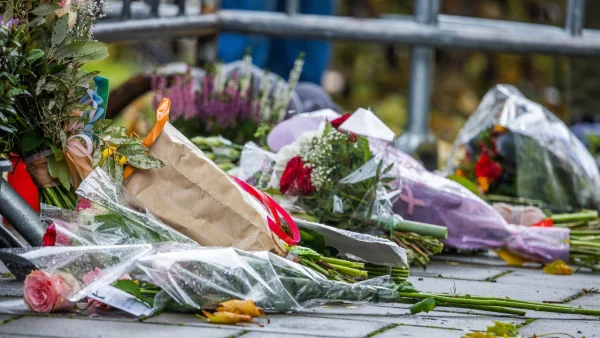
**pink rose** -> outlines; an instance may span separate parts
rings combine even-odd
[[[34,270],[26,278],[24,285],[24,302],[31,311],[43,313],[48,313],[52,311],[68,310],[75,305],[67,299],[69,296],[79,291],[79,285],[73,277],[67,274],[61,273],[56,275],[52,275],[40,270]]]

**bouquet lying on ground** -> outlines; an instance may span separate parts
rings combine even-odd
[[[443,241],[448,247],[466,250],[490,249],[505,250],[517,255],[525,260],[546,263],[550,263],[559,260],[567,261],[571,259],[570,250],[577,247],[577,242],[569,242],[570,236],[569,229],[557,227],[532,227],[508,223],[501,214],[479,197],[461,184],[427,171],[416,161],[387,143],[370,138],[369,147],[375,158],[383,161],[383,165],[371,164],[371,169],[364,167],[358,178],[371,178],[378,168],[386,168],[393,165],[387,176],[395,178],[387,184],[395,188],[396,194],[380,193],[387,198],[380,198],[391,206],[392,212],[410,221],[445,226],[448,230],[448,238]],[[338,116],[326,117],[297,116],[278,125],[269,136],[271,149],[281,149],[281,155],[286,146],[306,136],[299,136],[308,131],[309,135],[328,119],[334,119]],[[255,163],[246,160],[244,151],[241,163],[243,168],[249,168],[244,174],[260,171],[266,161]],[[271,175],[262,180],[267,183],[271,181]],[[596,259],[593,252],[589,259]],[[279,166],[281,173],[286,168]],[[275,178],[274,183],[280,182]]]
[[[146,150],[138,138],[126,136],[124,127],[109,126],[110,120],[103,120],[108,98],[108,80],[97,76],[98,72],[87,72],[82,69],[86,62],[102,59],[108,55],[106,44],[93,40],[91,28],[95,19],[104,16],[104,2],[85,0],[75,2],[65,1],[11,1],[0,2],[2,21],[0,28],[0,42],[3,46],[0,60],[0,156],[16,155],[24,160],[33,180],[40,189],[41,200],[45,203],[65,208],[75,208],[74,188],[97,166],[103,167],[117,179],[122,179],[123,165],[127,164],[147,168],[160,166],[161,162],[145,154]]]
[[[264,137],[274,125],[285,118],[289,109],[297,111],[301,106],[294,90],[302,70],[303,58],[301,54],[292,69],[287,83],[276,75],[265,72],[252,65],[252,57],[246,56],[243,61],[225,65],[219,64],[204,71],[186,66],[182,69],[173,66],[157,70],[152,79],[155,107],[163,98],[168,97],[173,100],[171,111],[173,125],[189,137],[198,136],[220,135],[241,144]]]
[[[491,201],[505,201],[508,196],[528,201],[555,212],[571,212],[583,209],[597,209],[600,205],[600,174],[595,161],[586,148],[566,126],[562,121],[540,105],[525,98],[516,88],[506,85],[498,85],[485,96],[476,112],[471,116],[456,139],[453,154],[459,156],[458,165],[451,156],[447,169],[456,175],[470,180],[476,184],[481,192]],[[458,155],[462,151],[464,155]]]
[[[270,193],[283,196],[282,205],[298,217],[310,219],[336,227],[364,233],[386,234],[400,246],[411,251],[416,262],[424,266],[428,263],[430,256],[441,252],[442,246],[438,239],[446,239],[447,232],[444,227],[407,221],[393,212],[390,198],[402,192],[393,176],[393,164],[373,154],[367,138],[344,130],[342,125],[359,125],[377,119],[371,112],[363,110],[350,121],[347,116],[324,123],[324,129],[309,131],[290,144],[284,147],[275,155],[266,152],[249,143],[242,154],[241,165],[241,176],[247,181]],[[297,117],[289,121],[290,126],[306,117]],[[359,115],[364,116],[364,121]]]
[[[156,310],[186,312],[194,312],[210,322],[221,324],[233,324],[241,322],[253,322],[253,317],[264,317],[264,311],[285,312],[298,309],[315,301],[393,302],[414,304],[410,309],[410,313],[428,312],[437,307],[463,308],[523,316],[527,310],[599,316],[600,311],[562,305],[468,295],[420,293],[408,281],[396,285],[386,276],[355,284],[328,280],[322,275],[303,266],[268,252],[247,252],[231,248],[207,248],[181,243],[164,243],[156,245],[89,246],[65,248],[35,248],[13,253],[21,259],[26,259],[37,269],[29,274],[24,285],[24,300],[30,310],[37,312],[63,311],[74,309],[77,302],[84,301],[89,312],[114,307],[139,316],[148,316]]]

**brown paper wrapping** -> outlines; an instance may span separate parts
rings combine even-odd
[[[196,241],[202,246],[214,246],[233,247],[249,251],[260,250],[270,251],[280,254],[285,254],[285,250],[268,228],[264,209],[249,195],[240,188],[202,152],[173,126],[167,123],[162,132],[151,147],[149,154],[164,162],[165,167],[147,170],[136,170],[127,180],[125,185],[128,190],[143,202],[150,212],[159,218],[166,224]]]

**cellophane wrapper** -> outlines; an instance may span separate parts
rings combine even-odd
[[[568,212],[584,208],[597,209],[600,204],[600,174],[594,159],[585,147],[562,121],[541,105],[528,99],[514,87],[509,85],[498,85],[485,95],[477,110],[473,113],[459,133],[455,141],[453,150],[446,168],[446,172],[454,172],[457,167],[456,157],[463,151],[476,155],[478,151],[477,139],[480,134],[497,126],[508,129],[510,133],[498,137],[496,147],[503,159],[502,166],[515,166],[514,180],[510,180],[510,194],[525,198],[543,202],[550,209],[557,212]]]
[[[386,276],[354,284],[330,281],[323,276],[298,264],[268,252],[248,252],[232,248],[209,248],[180,243],[168,242],[168,243],[106,246],[52,247],[25,249],[10,249],[12,253],[28,260],[39,269],[51,274],[71,275],[82,287],[68,298],[71,302],[77,302],[92,294],[97,290],[114,282],[127,273],[132,279],[152,283],[163,290],[154,297],[155,309],[198,312],[206,302],[219,302],[235,299],[253,300],[259,306],[269,311],[282,312],[299,309],[309,303],[328,300],[358,302],[394,302],[397,298],[397,286]],[[85,285],[83,276],[98,267],[101,271],[93,282]]]
[[[569,237],[568,229],[530,227],[508,224],[498,212],[476,195],[456,182],[428,171],[416,160],[385,142],[371,138],[368,143],[374,157],[362,165],[358,170],[340,181],[338,186],[358,184],[365,180],[372,179],[381,169],[391,165],[392,169],[383,176],[393,178],[385,181],[389,188],[383,188],[382,184],[375,185],[373,190],[364,196],[350,196],[352,200],[359,199],[363,202],[359,208],[349,208],[356,203],[347,200],[350,198],[332,192],[330,207],[334,211],[350,215],[354,218],[371,221],[367,228],[361,228],[361,222],[354,223],[352,230],[378,235],[389,231],[388,225],[402,219],[448,227],[448,237],[443,243],[449,247],[467,250],[494,249],[505,248],[531,261],[550,262],[558,259],[569,260],[569,245],[566,241]],[[268,189],[274,187],[284,168],[277,167],[276,156],[252,144],[246,144],[240,162],[242,178],[262,189]],[[280,204],[290,210],[302,211],[302,205],[297,198],[286,198]],[[345,191],[352,191],[347,186]]]
[[[97,167],[82,183],[76,192],[79,197],[76,210],[66,210],[46,205],[42,205],[40,214],[42,219],[53,225],[56,230],[56,246],[99,245],[143,244],[172,241],[184,243],[195,243],[194,241],[164,224],[145,209],[140,201],[126,191],[123,186],[110,177],[103,169]]]

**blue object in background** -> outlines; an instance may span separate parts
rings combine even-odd
[[[331,48],[329,42],[316,40],[284,39],[225,33],[219,35],[218,44],[218,57],[226,63],[242,59],[248,49],[250,51],[255,65],[263,69],[267,69],[283,78],[287,79],[296,59],[301,52],[305,53],[305,61],[300,80],[320,84],[322,74],[328,65]],[[222,9],[231,9],[265,11],[285,12],[285,0],[223,0]],[[301,0],[300,4],[299,13],[317,15],[333,15],[335,8],[335,0]]]

